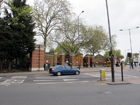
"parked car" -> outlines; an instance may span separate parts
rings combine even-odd
[[[79,75],[80,74],[80,70],[78,69],[73,68],[68,65],[56,65],[56,66],[49,69],[49,73],[55,75],[60,76],[61,75],[68,74],[72,74]]]

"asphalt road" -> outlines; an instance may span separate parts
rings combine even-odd
[[[115,85],[113,86],[109,85],[105,85],[89,82],[85,82],[87,83],[66,84],[57,84],[45,85],[25,84],[21,84],[6,86],[0,86],[0,105],[140,105],[140,85]]]
[[[0,79],[0,86],[3,85],[7,86],[21,84],[33,84],[43,85],[47,84],[45,85],[49,84],[47,85],[52,84],[57,84],[68,83],[66,84],[71,83],[82,83],[87,82],[96,81],[99,77],[94,76],[86,74],[87,73],[82,73],[79,75],[65,75],[59,76],[47,75],[43,74],[39,75],[20,75],[16,76],[12,75],[8,76],[1,76]]]
[[[63,84],[64,82],[64,84],[68,83],[66,84],[73,83],[78,83],[91,82],[95,82],[100,79],[100,73],[98,72],[92,72],[90,73],[82,73],[79,75],[68,75],[56,76],[43,74],[25,75],[21,75],[23,74],[16,76],[17,75],[12,75],[0,76],[0,86],[4,85],[5,86],[15,85],[20,84],[36,84],[41,85],[58,84]],[[138,78],[136,77],[140,76],[140,71],[132,71],[134,70],[128,72],[124,72],[124,79],[127,78]],[[121,79],[121,74],[120,72],[116,72],[115,75],[115,79]],[[106,80],[109,79],[111,79],[111,74],[110,72],[106,72]]]
[[[16,75],[5,76],[1,76],[0,79],[0,105],[140,105],[140,84],[115,85],[108,85],[101,83],[96,82],[99,78],[100,73],[82,73],[79,75],[66,75],[62,76],[42,75],[44,74],[36,75],[22,75],[14,76]],[[137,78],[139,72],[140,74],[140,71],[133,71],[132,69],[132,71],[124,73],[125,78]],[[119,78],[121,77],[120,72],[116,72],[115,74],[115,78]],[[106,79],[110,79],[111,77],[111,73],[106,73]]]

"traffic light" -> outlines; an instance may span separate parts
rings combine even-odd
[[[130,59],[132,55],[131,53],[127,53],[127,55]]]
[[[111,51],[109,51],[109,56],[111,56]]]

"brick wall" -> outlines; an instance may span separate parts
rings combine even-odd
[[[60,64],[63,65],[65,64],[65,53],[61,52],[63,53],[60,53]]]
[[[36,47],[34,51],[32,52],[31,65],[31,71],[37,71],[44,70],[44,46],[40,45],[36,45]]]

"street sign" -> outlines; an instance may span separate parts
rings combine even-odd
[[[81,60],[81,56],[77,56],[77,60]]]

